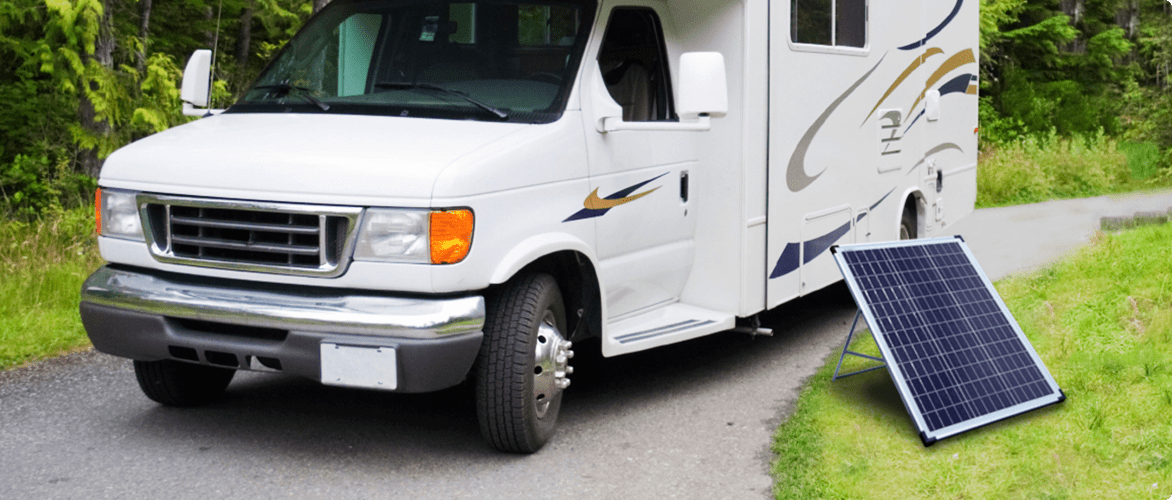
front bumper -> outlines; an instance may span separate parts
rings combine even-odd
[[[234,368],[284,372],[321,381],[320,345],[326,343],[359,347],[394,347],[398,371],[396,392],[428,392],[456,385],[465,378],[479,352],[485,315],[484,299],[479,296],[448,298],[413,298],[373,293],[205,278],[105,266],[93,273],[83,285],[81,293],[81,319],[97,351],[143,361],[169,359]]]

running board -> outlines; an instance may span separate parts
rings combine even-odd
[[[677,303],[606,325],[602,348],[604,356],[608,357],[640,351],[660,346],[679,342],[735,328],[735,316],[684,304]]]

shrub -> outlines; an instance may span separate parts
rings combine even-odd
[[[1020,140],[996,146],[988,146],[982,151],[978,173],[978,188],[977,205],[983,207],[1044,201],[1053,198],[1067,198],[1093,196],[1115,191],[1128,184],[1131,178],[1128,163],[1128,156],[1119,150],[1115,141],[1099,133],[1089,137],[1061,138],[1054,131],[1043,137],[1027,136]]]

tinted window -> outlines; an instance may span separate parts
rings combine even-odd
[[[658,16],[653,10],[645,8],[623,8],[612,11],[598,56],[598,63],[608,90],[614,100],[623,108],[623,121],[652,121],[677,119],[672,110],[673,101],[670,83],[670,75],[661,24]]]
[[[851,47],[864,47],[866,42],[867,8],[866,0],[792,0],[791,31],[791,40],[796,43]]]

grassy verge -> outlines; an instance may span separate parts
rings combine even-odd
[[[803,390],[793,416],[777,430],[773,447],[777,457],[773,467],[776,498],[1088,498],[1167,499],[1172,492],[1172,299],[1172,223],[1103,236],[1075,256],[1044,271],[999,282],[997,287],[1012,312],[1068,398],[1066,402],[950,438],[924,449],[885,369],[830,383],[836,358],[827,363]],[[865,335],[851,350],[878,353],[870,336]],[[857,369],[861,362],[843,369]]]
[[[1121,143],[1101,135],[1088,138],[1061,138],[1054,136],[1043,138],[1033,138],[983,151],[979,160],[977,208],[1030,203],[1058,199],[1086,197],[1164,187],[1172,185],[1169,167],[1160,168],[1162,159],[1157,147],[1151,144]]]
[[[40,220],[29,223],[10,221],[0,222],[0,368],[5,368],[88,345],[88,341],[78,317],[79,293],[83,279],[102,263],[95,244],[92,209],[84,208],[45,214]]]

